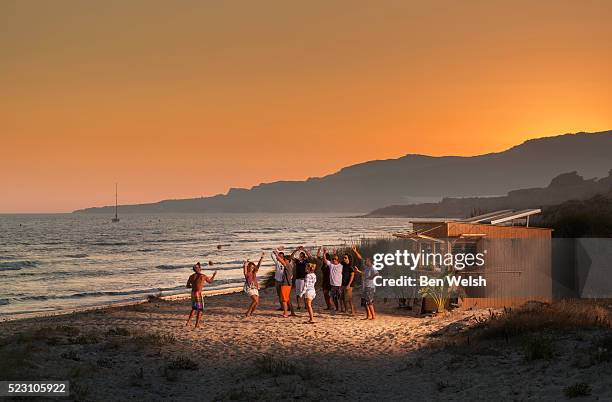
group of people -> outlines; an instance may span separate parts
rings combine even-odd
[[[355,308],[353,300],[353,289],[356,274],[362,275],[361,305],[365,307],[366,319],[374,320],[376,316],[374,306],[374,278],[378,275],[378,271],[374,269],[370,258],[363,258],[356,247],[351,247],[359,263],[353,262],[349,254],[345,253],[340,257],[335,250],[331,255],[325,248],[319,248],[315,258],[305,247],[301,246],[288,255],[281,249],[272,250],[271,257],[275,266],[274,277],[279,306],[278,310],[282,312],[282,317],[296,316],[295,310],[301,310],[303,304],[309,315],[308,323],[314,323],[314,313],[312,304],[317,294],[315,287],[317,281],[316,270],[319,265],[321,271],[323,295],[327,310],[331,310],[333,306],[337,312],[344,312],[355,316]],[[195,325],[197,328],[203,309],[203,301],[202,290],[205,283],[212,283],[216,275],[216,271],[210,277],[203,273],[199,262],[193,267],[194,273],[188,278],[187,287],[191,289],[192,310],[186,324],[190,324],[193,314],[197,312]],[[252,316],[259,304],[259,285],[257,274],[265,255],[263,251],[257,263],[247,260],[243,263],[244,285],[243,291],[251,300],[244,317]],[[295,297],[295,308],[291,300],[292,290]]]

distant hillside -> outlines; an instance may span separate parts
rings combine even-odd
[[[540,207],[557,204],[570,200],[583,200],[598,194],[604,194],[612,191],[612,169],[607,177],[600,179],[590,179],[586,180],[575,172],[562,174],[554,178],[547,187],[525,189],[510,191],[506,196],[492,197],[444,198],[440,203],[428,203],[390,206],[372,211],[368,216],[379,216],[386,217],[390,216],[407,217],[466,217],[504,209],[523,209]]]
[[[203,198],[161,201],[157,203],[136,205],[123,205],[119,207],[119,213],[216,212],[363,212],[387,205],[413,203],[420,200],[435,200],[445,197],[479,196],[503,194],[516,189],[546,185],[554,177],[560,173],[574,170],[587,177],[600,177],[606,174],[612,162],[612,131],[590,134],[586,133],[570,134],[530,140],[502,152],[470,157],[409,155],[396,159],[371,161],[347,167],[336,173],[319,178],[311,178],[305,181],[282,181],[258,185],[250,189],[231,189],[227,194]],[[74,211],[82,213],[112,213],[112,206]]]
[[[600,194],[586,200],[575,200],[567,201],[558,205],[546,207],[541,215],[535,217],[533,223],[538,226],[554,228],[553,236],[558,237],[612,237],[612,191],[604,194]]]

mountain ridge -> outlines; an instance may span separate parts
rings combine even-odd
[[[503,194],[515,189],[544,186],[560,173],[574,170],[587,177],[601,177],[608,172],[612,158],[612,130],[595,133],[581,132],[527,140],[506,150],[473,156],[433,156],[409,153],[401,157],[368,161],[348,166],[328,175],[293,181],[284,180],[259,184],[249,188],[232,188],[225,194],[197,198],[164,200],[154,203],[119,206],[119,213],[210,212],[365,212],[388,205],[409,203],[413,201],[432,201],[447,197],[482,196]],[[80,209],[74,213],[110,213],[113,206]]]

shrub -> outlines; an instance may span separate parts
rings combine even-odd
[[[121,327],[115,327],[117,328],[112,328],[107,331],[106,334],[108,336],[129,336],[130,334],[129,330],[125,328]]]
[[[177,338],[172,334],[152,333],[147,334],[135,337],[134,339],[136,343],[142,346],[162,346],[175,343]]]
[[[608,334],[602,338],[598,339],[593,343],[591,356],[592,360],[591,363],[603,363],[612,361],[612,334]]]
[[[531,336],[524,339],[523,343],[523,347],[525,355],[525,359],[528,361],[540,360],[541,359],[549,360],[553,358],[555,353],[555,346],[553,342],[550,338],[542,336]]]
[[[297,367],[292,363],[286,360],[279,358],[269,354],[264,355],[255,359],[255,365],[261,372],[275,376],[290,375],[297,374]]]
[[[91,334],[87,334],[89,335],[81,335],[75,338],[71,339],[72,343],[82,345],[95,344],[99,342],[99,340],[96,335]]]
[[[187,357],[182,356],[171,361],[166,367],[169,370],[198,370],[199,364]]]
[[[509,309],[499,314],[491,314],[489,318],[481,322],[478,326],[480,330],[479,337],[484,338],[493,338],[506,337],[549,329],[562,331],[583,328],[611,328],[610,311],[600,305],[585,301],[560,301],[552,304],[540,303],[530,303],[516,309]]]
[[[80,361],[80,358],[77,352],[73,350],[71,350],[61,354],[61,357],[65,359],[76,361]]]
[[[565,387],[563,391],[566,397],[571,398],[586,396],[591,396],[591,387],[587,383],[581,382],[580,383],[576,383],[567,387]]]

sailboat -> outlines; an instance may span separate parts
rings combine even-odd
[[[117,182],[115,185],[116,188],[115,195],[116,200],[115,205],[115,217],[111,219],[113,223],[119,222],[121,220],[118,218],[117,209],[118,205],[117,200],[118,202],[117,189]]]

